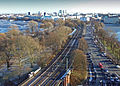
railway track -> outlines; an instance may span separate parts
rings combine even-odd
[[[64,65],[62,68],[61,67],[59,71],[63,71],[58,73],[60,74],[56,75],[56,72],[58,72],[58,70],[56,70],[52,73],[51,77],[57,77],[55,79],[51,79],[50,77],[46,79],[43,81],[41,81],[45,83],[41,84],[38,85],[42,86],[46,86],[44,85],[49,86],[49,85],[53,86],[57,83],[57,79],[63,75],[66,71],[64,70],[66,70]],[[66,46],[66,49],[64,53],[63,52],[63,57],[61,53],[62,59],[60,60],[61,64],[58,66],[62,66],[62,64],[65,64],[65,60],[68,55],[72,49],[72,47],[76,41],[76,39],[73,39],[78,35],[78,31],[75,36],[74,34],[74,36],[72,40],[71,40],[68,46],[67,48]],[[59,68],[58,67],[58,69],[59,69]]]
[[[64,66],[66,58],[69,54],[71,52],[72,48],[76,42],[77,40],[76,38],[78,37],[81,31],[79,30],[77,30],[74,34],[70,41],[68,43],[65,47],[62,52],[58,53],[60,54],[56,56],[58,57],[55,57],[55,59],[53,59],[49,65],[41,72],[34,77],[30,80],[28,80],[19,86],[45,86],[54,85],[56,82],[58,78],[59,80],[59,76],[60,77],[66,72],[65,69],[65,64]]]

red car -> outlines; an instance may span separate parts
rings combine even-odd
[[[99,63],[99,67],[102,68],[103,68],[103,67],[102,63]]]

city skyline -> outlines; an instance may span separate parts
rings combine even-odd
[[[58,12],[60,10],[67,10],[67,12],[73,12],[90,13],[120,13],[120,4],[119,6],[120,1],[118,0],[0,0],[0,13],[25,13],[29,12],[33,13],[37,13],[38,11],[43,12]]]

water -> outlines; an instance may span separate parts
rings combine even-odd
[[[10,28],[9,27],[13,25],[17,25],[19,29],[19,30],[23,31],[27,29],[28,29],[28,25],[26,24],[29,22],[23,21],[10,21],[4,20],[0,20],[0,33],[4,33],[9,31],[10,30],[12,29]]]
[[[120,24],[105,24],[104,29],[107,30],[109,29],[116,33],[117,36],[115,37],[119,40],[117,41],[120,41]]]
[[[0,20],[0,33],[4,33],[9,31],[10,30],[12,29],[8,27],[10,27],[10,26],[14,25],[18,26],[18,27],[20,31],[24,31],[28,29],[29,29],[28,22],[30,21],[12,21],[4,20]],[[42,23],[38,23],[38,27],[40,27],[40,24]],[[41,29],[39,30],[43,31],[43,29]]]

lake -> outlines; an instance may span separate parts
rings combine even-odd
[[[26,24],[29,22],[25,21],[12,21],[4,20],[0,20],[0,33],[4,33],[9,31],[10,30],[12,29],[10,28],[9,27],[13,25],[17,25],[19,29],[19,30],[23,31],[27,29],[28,29],[28,25]]]
[[[28,29],[29,29],[28,22],[30,21],[14,21],[4,20],[0,20],[0,33],[4,33],[9,31],[10,30],[12,29],[10,28],[9,27],[13,25],[17,25],[20,31],[24,31]],[[38,28],[39,28],[41,23],[39,21],[38,24]],[[42,31],[44,30],[42,29],[38,29]]]
[[[109,29],[116,33],[117,35],[116,39],[117,38],[120,42],[120,24],[105,24],[104,28],[105,30]]]

